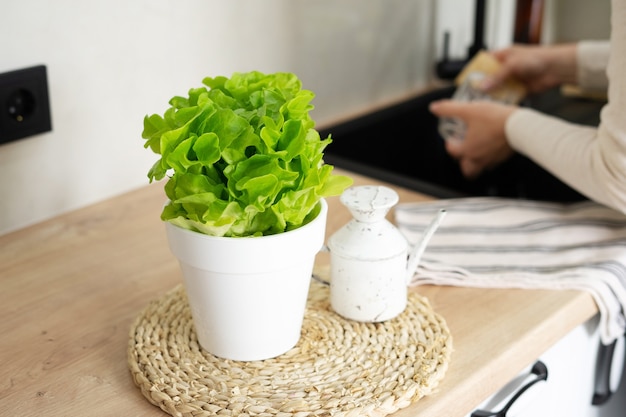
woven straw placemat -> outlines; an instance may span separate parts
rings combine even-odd
[[[312,280],[301,340],[292,350],[276,358],[262,361],[242,362],[218,358],[201,349],[197,341],[183,286],[178,286],[145,308],[131,326],[128,354],[128,362],[134,381],[148,401],[173,416],[276,416],[293,417],[316,416],[384,416],[406,407],[433,392],[448,368],[452,349],[452,339],[445,321],[433,311],[427,300],[414,292],[410,292],[408,308],[399,316],[384,323],[361,323],[344,319],[330,309],[328,287]]]

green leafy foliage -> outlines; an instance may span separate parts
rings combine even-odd
[[[162,116],[155,114],[145,117],[142,137],[146,140],[145,146],[161,156],[147,173],[151,182],[168,177],[165,189],[169,201],[160,218],[188,229],[215,236],[255,236],[275,234],[297,228],[316,216],[317,203],[322,198],[341,194],[352,182],[351,178],[332,174],[333,167],[323,162],[323,151],[331,142],[331,137],[321,139],[310,116],[314,94],[301,88],[301,81],[292,73],[265,74],[256,71],[247,73],[235,73],[229,78],[221,76],[203,79],[203,87],[190,89],[187,97],[176,96],[169,101],[170,106]]]

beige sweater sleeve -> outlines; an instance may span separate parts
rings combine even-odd
[[[608,86],[607,70],[610,50],[610,43],[607,41],[580,41],[577,46],[577,77],[579,86],[584,90],[596,91],[599,90],[606,90]]]
[[[611,51],[606,72],[609,83],[608,94],[608,103],[601,112],[601,122],[597,129],[565,122],[529,109],[517,109],[507,120],[506,131],[509,142],[514,149],[532,159],[566,183],[591,199],[626,213],[626,74],[619,70],[626,67],[626,0],[612,0],[611,31]],[[583,86],[599,85],[598,71],[587,67],[579,69],[579,80]],[[603,52],[586,50],[587,45],[579,50],[579,59],[585,60],[583,55],[588,56]]]

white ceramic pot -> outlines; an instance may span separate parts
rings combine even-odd
[[[382,322],[395,317],[405,310],[407,303],[407,261],[409,245],[403,235],[385,217],[391,207],[399,201],[398,194],[390,188],[381,186],[360,186],[347,189],[341,196],[340,200],[351,212],[353,219],[333,234],[327,242],[331,255],[331,277],[330,290],[331,306],[335,312],[348,319],[365,322]]]
[[[424,232],[422,238],[409,253],[409,245],[405,238],[395,226],[385,218],[388,212],[399,200],[399,196],[393,189],[382,186],[359,186],[346,189],[339,200],[349,209],[353,219],[333,234],[328,241],[331,269],[330,291],[331,307],[339,314],[348,319],[365,322],[381,322],[394,318],[405,310],[407,303],[407,286],[414,274],[425,247],[441,221],[446,211],[441,210]]]
[[[321,211],[313,221],[295,230],[270,236],[233,238],[229,237],[215,237],[183,229],[166,222],[166,229],[170,249],[179,260],[194,324],[200,345],[210,353],[222,358],[245,361],[260,360],[276,357],[286,352],[295,346],[299,339],[315,257],[324,244],[327,209],[326,200],[320,200]]]

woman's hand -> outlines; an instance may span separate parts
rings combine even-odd
[[[488,90],[499,85],[507,78],[515,78],[525,84],[530,92],[535,93],[541,92],[565,83],[577,84],[576,44],[565,44],[548,46],[516,45],[490,53],[502,64],[499,71],[485,80],[482,85],[483,89]]]
[[[449,117],[461,119],[467,126],[464,140],[450,140],[446,142],[446,150],[454,158],[458,160],[463,174],[470,179],[478,177],[483,171],[493,168],[513,155],[514,151],[509,145],[506,138],[505,129],[506,120],[518,107],[485,101],[461,102],[450,100],[442,100],[431,103],[430,108],[431,112],[440,117]]]

